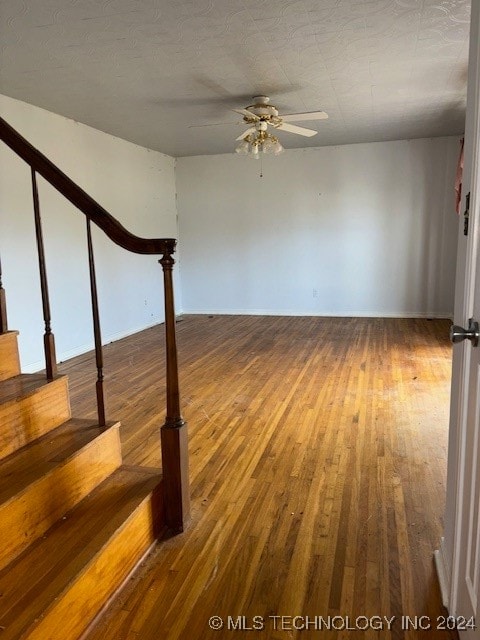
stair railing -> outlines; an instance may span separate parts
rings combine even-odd
[[[51,329],[51,317],[49,295],[44,246],[37,182],[35,170],[31,167],[32,188],[35,228],[37,247],[43,314],[45,328],[44,337],[44,346],[46,370],[46,375],[48,380],[52,380],[57,374],[57,367],[54,335]]]
[[[33,200],[43,313],[45,327],[44,344],[47,379],[52,380],[57,374],[54,335],[52,331],[46,266],[37,182],[38,173],[86,216],[88,256],[97,378],[96,387],[98,422],[100,426],[106,426],[105,414],[103,360],[102,345],[91,227],[93,221],[113,242],[131,252],[141,254],[162,256],[159,260],[163,270],[165,318],[166,358],[166,415],[164,425],[160,428],[166,525],[174,532],[183,531],[190,514],[188,467],[188,447],[187,424],[181,416],[176,339],[174,297],[172,273],[176,240],[171,238],[151,239],[141,238],[130,233],[109,213],[23,137],[1,117],[0,120],[0,139],[31,167]],[[1,268],[0,263],[0,334],[7,331],[5,291],[2,285]]]

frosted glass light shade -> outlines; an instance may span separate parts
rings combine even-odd
[[[242,140],[237,147],[236,146],[235,152],[241,155],[247,155],[249,151],[249,144],[247,140]]]
[[[272,139],[268,138],[263,142],[262,147],[262,152],[266,154],[274,153],[275,147],[275,143]]]
[[[248,155],[254,159],[258,159],[259,157],[259,148],[258,144],[254,144],[250,146],[250,154]]]
[[[273,152],[275,156],[279,155],[280,154],[284,151],[284,149],[280,142],[279,143],[278,139],[274,145]]]

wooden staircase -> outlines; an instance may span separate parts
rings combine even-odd
[[[123,584],[145,554],[167,529],[172,534],[182,532],[189,519],[188,441],[187,425],[181,416],[175,326],[175,315],[172,273],[176,240],[171,238],[144,239],[131,234],[120,223],[0,117],[0,139],[30,167],[44,325],[45,374],[22,374],[20,370],[17,332],[8,330],[6,300],[0,263],[0,640],[77,640],[84,636],[96,616]],[[163,272],[165,311],[166,375],[166,417],[160,432],[162,471],[123,465],[119,436],[119,423],[106,421],[102,344],[91,226],[93,222],[114,242],[125,249],[140,254],[158,256]],[[54,336],[52,332],[46,263],[36,174],[40,175],[85,215],[97,377],[96,384],[97,421],[72,418],[67,377],[57,374]]]
[[[0,640],[74,640],[80,637],[95,617],[162,533],[165,527],[161,478],[157,470],[122,465],[118,422],[101,427],[90,421],[71,418],[67,378],[61,375],[49,382],[40,374],[24,375],[20,374],[16,331],[0,335]]]

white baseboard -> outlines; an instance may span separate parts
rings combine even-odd
[[[105,345],[119,340],[144,330],[163,323],[163,321],[156,321],[136,328],[114,333],[107,336],[102,340],[102,344]],[[94,349],[94,342],[93,341],[68,350],[57,353],[57,361],[60,363],[88,352]],[[32,363],[22,364],[22,372],[27,373],[34,373],[45,368],[45,360],[41,360]]]
[[[454,313],[450,311],[442,312],[420,312],[398,311],[387,312],[371,311],[362,311],[342,312],[334,311],[316,312],[309,310],[293,310],[289,309],[283,310],[259,309],[200,309],[184,308],[182,314],[203,315],[248,315],[271,316],[280,316],[341,317],[404,318],[419,318],[452,319]]]
[[[435,565],[440,588],[443,606],[448,610],[449,608],[450,580],[450,573],[448,569],[448,563],[444,551],[444,545],[445,541],[443,537],[441,539],[440,548],[434,552]]]

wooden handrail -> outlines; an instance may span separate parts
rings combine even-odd
[[[0,139],[47,181],[103,231],[113,242],[129,251],[140,254],[160,255],[173,252],[177,240],[171,238],[153,239],[147,239],[136,236],[123,227],[118,221],[45,156],[32,145],[2,118],[0,118]]]

